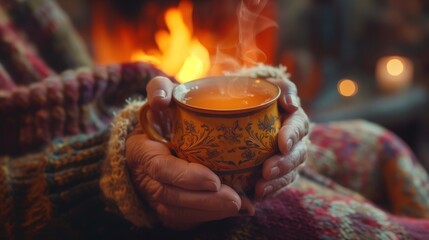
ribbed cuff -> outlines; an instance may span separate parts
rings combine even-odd
[[[137,195],[127,169],[125,155],[125,143],[128,135],[132,132],[138,121],[137,114],[144,101],[133,101],[128,103],[127,107],[120,111],[114,119],[109,143],[108,152],[102,170],[102,175],[100,185],[105,198],[108,210],[119,213],[126,219],[136,226],[141,227],[151,227],[154,221],[154,218],[149,207],[144,205],[144,203]]]

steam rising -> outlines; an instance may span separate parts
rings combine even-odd
[[[235,31],[237,42],[229,43],[225,41],[217,46],[217,50],[215,58],[212,61],[213,65],[210,73],[214,75],[220,74],[220,70],[225,71],[234,71],[239,69],[244,66],[253,66],[266,61],[266,56],[264,52],[257,47],[255,39],[256,39],[256,35],[271,27],[277,27],[277,23],[270,19],[261,15],[262,10],[263,10],[268,2],[268,0],[242,0],[237,11],[237,31]]]

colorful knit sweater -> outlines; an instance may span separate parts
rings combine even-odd
[[[153,66],[143,63],[132,63],[93,67],[63,12],[50,0],[23,1],[5,0],[0,10],[0,226],[0,239],[429,239],[429,177],[406,145],[388,130],[364,121],[349,121],[314,125],[309,135],[311,143],[305,168],[301,169],[300,178],[276,196],[257,204],[256,216],[231,218],[203,224],[191,230],[179,232],[162,228],[151,210],[135,192],[124,161],[125,140],[136,124],[136,113],[143,102],[133,100],[122,110],[126,99],[136,94],[144,98],[146,84],[152,77],[164,74]],[[285,77],[282,69],[260,66],[253,69],[247,69],[239,74]],[[23,33],[36,36],[33,43],[39,51],[33,51],[25,40],[19,37]],[[112,111],[118,112],[112,122]]]
[[[136,122],[135,114],[142,102],[133,102],[119,113],[111,130],[89,135],[80,135],[55,141],[42,152],[17,158],[2,157],[0,177],[0,220],[1,224],[0,235],[10,239],[55,239],[56,234],[62,233],[60,240],[66,236],[72,239],[229,239],[427,239],[429,232],[429,193],[427,172],[423,169],[403,142],[391,133],[376,125],[360,120],[322,124],[315,124],[310,133],[311,142],[306,167],[302,169],[300,178],[276,196],[257,204],[256,214],[252,217],[239,217],[206,223],[186,232],[178,232],[166,229],[156,222],[156,217],[134,191],[123,159],[124,138]],[[100,172],[103,167],[103,173],[100,182]]]

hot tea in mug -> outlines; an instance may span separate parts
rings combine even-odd
[[[143,129],[150,138],[167,144],[174,154],[183,159],[205,165],[217,174],[222,182],[232,187],[239,193],[252,195],[256,182],[261,176],[262,163],[271,156],[277,153],[277,135],[281,125],[277,105],[277,100],[280,95],[280,88],[276,85],[261,78],[256,78],[232,76],[218,76],[205,78],[178,85],[173,92],[173,99],[175,103],[172,124],[171,138],[168,140],[158,134],[147,120],[147,112],[151,107],[147,104],[143,105],[140,114],[140,121]]]

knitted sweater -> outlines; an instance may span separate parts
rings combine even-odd
[[[162,227],[151,210],[135,192],[125,164],[124,151],[126,138],[137,122],[137,112],[143,101],[132,101],[115,116],[112,127],[93,134],[81,134],[73,137],[57,139],[38,153],[15,158],[5,156],[0,159],[0,201],[5,204],[0,205],[0,235],[11,239],[54,238],[60,232],[72,238],[121,239],[324,239],[424,239],[428,233],[429,221],[421,219],[429,217],[429,179],[427,174],[404,143],[391,133],[380,127],[364,121],[353,121],[324,124],[315,124],[310,133],[311,142],[306,167],[301,170],[301,177],[293,184],[274,197],[257,204],[255,217],[237,217],[203,224],[189,231],[176,232]],[[266,76],[284,77],[281,69],[260,66],[245,72]]]
[[[135,94],[144,97],[147,81],[156,75],[165,75],[153,66],[143,63],[131,63],[92,67],[87,54],[63,12],[52,0],[19,1],[6,0],[0,7],[0,226],[0,239],[425,239],[429,234],[429,192],[428,175],[402,141],[384,129],[364,121],[353,121],[314,125],[309,136],[311,140],[306,167],[302,169],[300,178],[276,196],[257,204],[256,216],[231,218],[203,224],[189,231],[178,232],[162,228],[151,210],[135,192],[124,161],[125,139],[136,123],[136,111],[143,102],[133,101],[118,113],[111,126],[113,112],[122,108],[125,99]],[[259,66],[252,69],[246,69],[238,74],[287,77],[282,69]],[[33,37],[21,38],[22,33]],[[36,46],[39,51],[34,51],[31,46]]]
[[[95,238],[100,239],[290,239],[424,239],[429,233],[429,221],[423,219],[429,217],[428,176],[409,150],[397,137],[380,127],[364,121],[350,121],[315,125],[310,134],[311,141],[308,159],[299,179],[276,196],[257,204],[255,217],[239,217],[206,223],[186,232],[178,232],[166,229],[157,223],[151,211],[134,192],[122,156],[114,154],[123,150],[124,137],[135,121],[133,115],[142,102],[133,102],[119,114],[112,129],[91,135],[81,135],[56,141],[41,153],[13,159],[8,157],[1,157],[0,188],[0,207],[0,239],[55,239],[56,234],[61,233],[61,240],[66,235],[72,239]],[[105,164],[103,175],[100,182],[100,166]]]
[[[135,94],[145,95],[146,82],[155,76],[166,75],[148,63],[128,63],[123,64],[100,66],[93,69],[70,70],[26,86],[18,86],[11,90],[0,90],[0,133],[0,154],[9,154],[16,155],[20,153],[38,150],[56,137],[68,136],[80,133],[88,133],[103,129],[110,121],[114,110],[124,104],[124,99]]]

